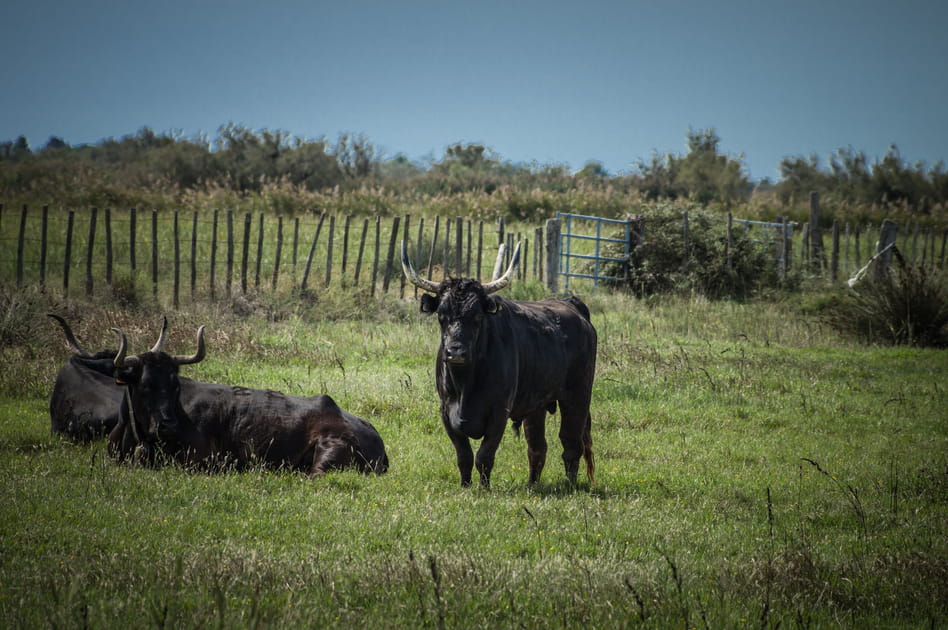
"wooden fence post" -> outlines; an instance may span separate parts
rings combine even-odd
[[[157,299],[158,289],[158,213],[157,209],[153,209],[152,214],[152,291],[153,297]]]
[[[536,245],[534,249],[534,261],[535,279],[541,282],[543,281],[543,227],[537,227],[534,232],[534,241]]]
[[[180,253],[179,230],[179,212],[175,210],[173,216],[173,241],[174,247],[173,254],[174,258],[173,265],[173,309],[179,309],[180,271]]]
[[[330,216],[329,231],[327,242],[327,251],[325,277],[325,286],[328,287],[331,281],[331,273],[333,252],[335,221],[335,214]]]
[[[850,275],[850,263],[851,259],[850,252],[850,225],[848,221],[844,224],[843,237],[845,243],[843,253],[843,269],[845,277]]]
[[[886,218],[881,226],[880,236],[877,247],[877,253],[882,253],[876,265],[876,277],[880,279],[886,276],[891,265],[892,253],[892,249],[890,245],[894,246],[896,240],[898,228],[897,223]]]
[[[400,216],[396,215],[393,219],[393,223],[388,250],[386,257],[386,264],[383,282],[383,292],[388,292],[392,270],[396,243],[399,231]]]
[[[195,299],[196,291],[197,263],[197,245],[198,223],[198,211],[194,210],[192,214],[191,248],[190,251],[190,294],[192,303]]]
[[[248,272],[249,258],[250,236],[252,224],[252,216],[249,212],[244,214],[244,228],[242,244],[241,269],[241,293],[246,295],[248,290]]]
[[[463,255],[463,232],[464,222],[462,217],[458,216],[455,220],[456,228],[455,251],[455,262],[454,269],[457,276],[463,276],[463,265],[462,261]]]
[[[559,259],[560,255],[561,237],[560,232],[561,228],[559,219],[548,219],[545,224],[546,232],[545,236],[546,258],[546,284],[549,291],[554,294],[558,292]]]
[[[94,285],[92,270],[93,266],[94,246],[98,209],[97,207],[92,207],[90,215],[89,232],[87,250],[85,284],[85,290],[86,296],[92,296]]]
[[[472,255],[472,219],[466,219],[467,246],[464,267],[462,275],[469,277],[473,277],[470,275]]]
[[[477,279],[481,279],[482,265],[483,232],[484,223],[483,220],[479,220],[478,225],[477,251],[476,262],[476,268],[471,276]]]
[[[948,229],[943,230],[942,243],[939,260],[940,260],[939,264],[944,267],[946,258],[946,245],[948,245]]]
[[[75,212],[70,209],[68,216],[66,238],[63,268],[63,291],[64,297],[68,296],[69,280],[69,273],[71,265],[71,259],[72,241],[74,225]]]
[[[46,275],[47,249],[48,225],[48,205],[44,205],[42,212],[41,237],[40,270],[40,283],[42,288],[45,289]]]
[[[22,208],[21,219],[19,229],[17,250],[16,279],[18,288],[22,287],[24,276],[24,244],[28,210],[28,207],[25,203]]]
[[[135,208],[130,208],[129,227],[129,247],[130,267],[132,272],[133,284],[135,283],[136,261],[136,233],[137,213]]]
[[[440,215],[436,215],[434,225],[431,245],[428,259],[426,276],[428,280],[432,280],[432,270],[436,248],[439,236],[440,228]]]
[[[318,241],[326,214],[324,211],[320,216],[308,256],[300,286],[301,291],[305,292],[307,288],[308,278],[310,273],[311,267]]]
[[[822,269],[823,251],[822,235],[820,227],[820,217],[819,194],[815,191],[810,192],[810,214],[809,218],[810,244],[810,266],[816,273],[821,273]]]
[[[343,278],[344,278],[347,268],[349,243],[349,239],[351,219],[351,214],[346,214],[343,229],[343,246],[341,267],[340,272]]]
[[[452,222],[452,217],[447,217],[445,221],[445,229],[442,262],[442,280],[448,279],[449,259]]]
[[[281,214],[278,218],[276,247],[271,286],[275,290],[277,286],[283,245],[283,217]]]
[[[264,214],[260,212],[258,223],[258,229],[257,252],[255,263],[255,278],[254,285],[255,289],[259,288],[262,265],[263,255],[264,223]]]
[[[113,285],[113,248],[111,224],[111,209],[106,207],[104,215],[105,241],[106,245],[106,269],[105,276],[106,286],[111,294]],[[44,208],[44,216],[45,214],[45,206]],[[45,215],[44,222],[45,224]]]
[[[217,245],[218,209],[214,209],[212,219],[211,248],[209,286],[209,293],[211,300],[214,300],[216,291],[215,284],[216,261],[217,251]]]
[[[381,239],[381,216],[377,215],[375,219],[375,243],[373,259],[372,277],[370,290],[373,297],[375,294],[378,274],[379,254]]]
[[[404,217],[403,234],[403,239],[407,244],[410,240],[410,225],[411,215],[407,213]],[[399,286],[399,298],[403,300],[405,296],[406,280],[404,273],[398,274],[400,279]],[[398,257],[399,253],[396,253],[396,257]],[[395,266],[400,267],[397,263]]]
[[[225,281],[225,294],[228,300],[232,295],[232,288],[235,248],[233,214],[233,210],[228,210],[226,214],[227,246],[226,272]]]
[[[295,284],[297,273],[297,259],[299,236],[300,221],[299,217],[294,217],[293,245],[292,248],[292,270],[293,280]]]
[[[365,245],[367,236],[369,229],[369,219],[365,218],[363,222],[363,227],[359,247],[354,277],[354,285],[358,286],[360,272],[362,265]]]

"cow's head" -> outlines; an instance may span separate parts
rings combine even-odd
[[[114,360],[114,375],[117,383],[126,386],[127,390],[123,414],[133,433],[136,442],[152,444],[157,442],[173,445],[178,442],[181,416],[179,366],[199,362],[205,358],[204,326],[199,327],[197,335],[197,353],[187,356],[166,354],[162,349],[167,337],[167,318],[165,318],[158,341],[149,351],[138,355],[127,355],[127,338],[120,329],[112,328],[120,336],[120,346]]]
[[[503,275],[485,284],[471,278],[449,278],[441,282],[434,282],[420,277],[414,269],[408,257],[407,244],[402,241],[402,260],[403,272],[412,284],[427,292],[420,298],[421,311],[427,313],[437,313],[442,335],[441,342],[443,360],[453,367],[471,366],[475,358],[475,350],[485,319],[501,310],[502,300],[492,294],[508,286],[519,262],[520,243],[516,246],[509,265]]]

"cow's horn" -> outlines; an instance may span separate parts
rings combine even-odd
[[[173,363],[177,365],[184,365],[197,363],[203,360],[206,354],[206,347],[204,337],[205,326],[201,325],[198,330],[197,337],[197,352],[191,356],[175,355],[172,358]]]
[[[402,240],[401,247],[401,257],[403,272],[409,281],[416,286],[425,291],[436,294],[440,291],[441,284],[420,277],[414,269],[408,257],[406,240]]]
[[[65,319],[58,315],[53,313],[47,313],[47,316],[57,321],[62,328],[66,338],[67,344],[74,353],[83,358],[93,358],[93,355],[82,348],[79,344]]]
[[[161,351],[167,339],[167,332],[168,324],[167,317],[163,315],[163,320],[161,332],[157,341],[150,351],[153,352],[157,352]]]
[[[127,339],[125,333],[119,329],[114,327],[110,329],[120,336],[120,345],[118,351],[115,356],[113,362],[114,366],[119,368],[136,366],[139,360],[136,355],[126,356],[127,348]]]
[[[519,263],[520,243],[518,240],[513,252],[510,264],[505,272],[501,277],[491,281],[482,285],[485,293],[490,294],[498,291],[508,286]]]

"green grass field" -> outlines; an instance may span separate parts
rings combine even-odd
[[[525,443],[510,432],[500,447],[490,490],[460,488],[452,448],[441,426],[432,376],[438,323],[417,313],[417,304],[390,302],[351,318],[319,319],[319,308],[289,307],[238,318],[227,305],[201,306],[171,314],[171,352],[192,352],[197,324],[208,323],[209,357],[182,373],[199,380],[277,389],[294,394],[329,393],[345,408],[372,421],[386,441],[392,469],[378,478],[345,471],[314,479],[286,472],[194,473],[175,468],[141,469],[114,464],[102,443],[75,445],[50,435],[47,400],[57,369],[68,356],[58,329],[42,315],[50,308],[70,317],[82,342],[91,349],[116,345],[108,326],[126,329],[134,353],[153,345],[162,311],[114,312],[99,304],[51,303],[33,295],[5,298],[0,384],[0,627],[396,627],[423,628],[675,627],[679,628],[946,627],[948,614],[948,355],[943,351],[857,346],[803,316],[792,301],[746,304],[680,299],[644,301],[598,295],[588,299],[601,342],[592,411],[598,484],[567,485],[555,433],[558,420],[549,421],[550,456],[540,485],[528,488]]]

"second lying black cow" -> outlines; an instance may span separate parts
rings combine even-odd
[[[164,456],[185,465],[242,467],[254,463],[300,470],[313,475],[350,467],[366,473],[384,473],[389,465],[382,438],[371,424],[341,409],[330,396],[296,397],[277,392],[203,383],[178,377],[178,366],[196,363],[205,358],[204,326],[198,330],[197,352],[190,356],[173,356],[162,351],[168,325],[165,320],[159,340],[151,351],[137,355],[128,355],[125,334],[115,328],[122,342],[114,360],[116,380],[127,387],[121,411],[121,420],[110,436],[110,452],[120,460],[133,459],[154,463]]]
[[[49,313],[49,317],[55,320],[62,327],[67,344],[73,353],[58,372],[50,400],[51,431],[77,441],[86,441],[103,438],[118,424],[120,406],[124,393],[123,389],[115,384],[112,374],[115,350],[104,350],[94,354],[82,349],[65,319],[58,315]]]

